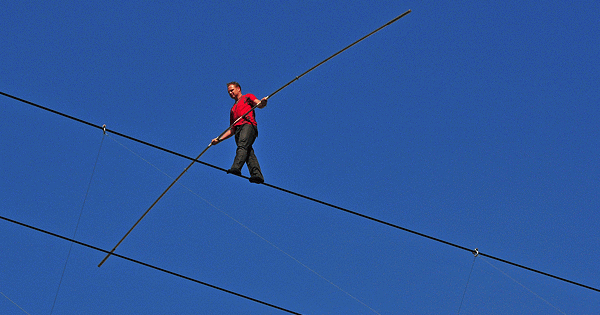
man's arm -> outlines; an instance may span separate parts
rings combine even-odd
[[[211,142],[212,145],[215,145],[224,140],[232,136],[233,134],[232,129],[229,129],[221,136],[213,139]]]
[[[254,100],[254,104],[258,106],[257,107],[262,109],[263,108],[267,106],[267,97],[265,97],[261,100],[257,99]]]

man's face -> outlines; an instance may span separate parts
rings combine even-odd
[[[231,98],[235,100],[238,100],[241,95],[241,89],[233,84],[228,86],[228,92]]]

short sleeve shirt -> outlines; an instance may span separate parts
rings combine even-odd
[[[233,124],[234,121],[249,111],[250,111],[254,104],[254,102],[257,98],[252,94],[246,94],[241,97],[232,107],[230,113],[230,124]],[[258,125],[255,119],[255,114],[253,109],[248,115],[238,121],[233,127],[245,124],[250,124],[256,126]]]

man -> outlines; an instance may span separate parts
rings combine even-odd
[[[235,123],[232,128],[219,137],[212,140],[210,144],[215,145],[224,140],[234,135],[237,147],[236,154],[233,164],[227,173],[241,175],[241,169],[246,162],[251,176],[249,182],[260,184],[264,182],[263,176],[252,146],[258,135],[257,124],[253,110]],[[248,112],[255,104],[259,108],[264,108],[267,104],[267,99],[266,97],[261,100],[257,99],[253,94],[242,95],[240,84],[236,82],[231,82],[227,84],[228,92],[231,98],[235,100],[235,103],[231,109],[230,114],[230,124],[232,124],[239,118]]]

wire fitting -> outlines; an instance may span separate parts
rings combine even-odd
[[[479,254],[479,252],[477,248],[475,248],[475,251],[474,249],[473,253],[476,258]]]

